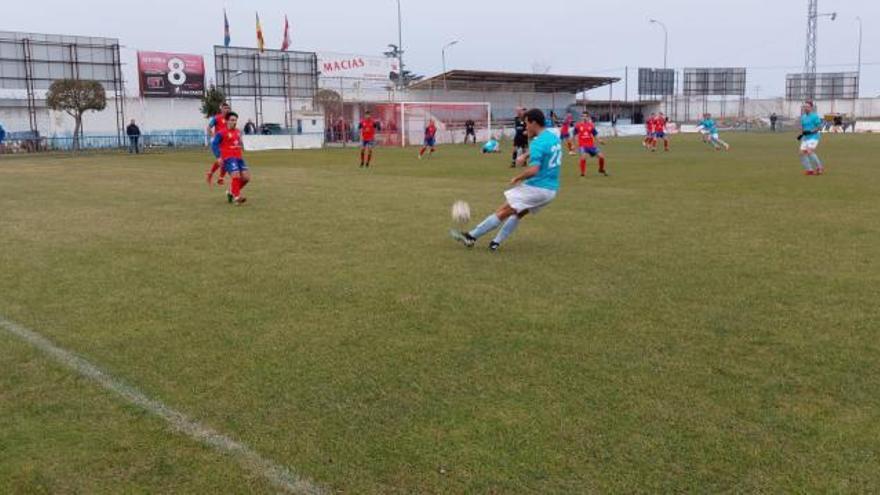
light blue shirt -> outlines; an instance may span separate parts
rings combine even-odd
[[[559,178],[562,161],[562,146],[560,138],[553,132],[546,128],[540,135],[533,139],[529,147],[530,157],[530,165],[539,167],[540,169],[537,175],[525,181],[526,185],[557,191],[559,188]]]
[[[483,150],[487,152],[493,152],[497,150],[499,146],[499,142],[494,139],[492,139],[487,142],[483,145]]]
[[[823,127],[823,121],[816,112],[801,115],[801,125],[802,129],[805,134],[803,139],[810,140],[814,140],[818,141],[820,138],[819,130]]]
[[[717,126],[716,122],[712,118],[706,119],[700,122],[700,126],[704,129],[710,134],[718,134]]]

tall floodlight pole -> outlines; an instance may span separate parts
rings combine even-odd
[[[398,43],[397,50],[399,70],[399,74],[400,76],[398,81],[401,88],[405,87],[403,53],[404,53],[402,41],[402,18],[401,1],[397,0],[398,20]]]
[[[655,24],[661,26],[664,32],[664,78],[665,78],[666,69],[668,68],[668,30],[665,24],[659,20],[653,19],[649,19],[650,23]],[[663,92],[664,93],[663,98],[665,110],[668,112],[669,111],[668,104],[668,95],[665,94],[665,87]]]
[[[804,78],[806,83],[805,94],[806,98],[811,100],[815,98],[816,92],[817,62],[817,53],[818,17],[830,17],[833,22],[836,19],[837,13],[819,14],[818,9],[818,0],[808,0],[808,14],[807,35],[805,51]]]
[[[856,94],[857,99],[860,95],[861,69],[862,71],[862,40],[863,42],[862,33],[862,21],[861,17],[856,17],[856,21],[858,22],[859,26],[859,35],[858,52],[857,73],[858,81],[857,79]]]
[[[664,64],[663,68],[666,69],[668,68],[668,30],[665,24],[659,20],[653,19],[649,19],[650,23],[659,25],[663,28],[664,32]]]
[[[441,51],[442,56],[443,72],[443,77],[444,91],[448,91],[447,81],[446,76],[447,71],[446,60],[446,50],[460,42],[458,40],[454,40],[444,45]]]

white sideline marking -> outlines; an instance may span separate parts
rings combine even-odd
[[[189,418],[185,415],[154,399],[108,374],[86,360],[71,352],[57,346],[39,334],[0,316],[0,327],[53,358],[60,363],[119,396],[129,403],[138,407],[164,420],[175,430],[219,452],[230,455],[243,466],[268,480],[278,488],[294,494],[324,494],[324,490],[306,479],[300,477],[285,467],[265,458],[246,445],[217,432]]]

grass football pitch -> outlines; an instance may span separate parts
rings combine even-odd
[[[221,190],[204,185],[207,152],[64,156],[0,156],[0,316],[47,337],[145,394],[240,442],[333,493],[737,493],[872,492],[880,485],[880,137],[828,135],[819,150],[830,172],[824,177],[801,176],[794,135],[727,134],[732,152],[716,153],[689,136],[676,136],[671,153],[646,153],[635,139],[616,139],[605,145],[611,177],[578,177],[576,158],[566,156],[560,197],[545,211],[527,219],[495,255],[482,242],[470,251],[448,238],[450,204],[464,198],[479,221],[503,201],[510,155],[480,156],[475,147],[443,146],[432,160],[417,161],[415,149],[378,149],[372,170],[358,170],[355,149],[247,154],[254,177],[247,207],[227,206]],[[0,493],[242,493],[276,491],[258,472],[171,429],[164,421],[106,391],[0,328]]]

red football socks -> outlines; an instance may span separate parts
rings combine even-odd
[[[581,175],[585,175],[586,173],[586,160],[585,158],[581,158],[579,163],[581,174]]]
[[[241,177],[233,177],[231,185],[231,192],[234,198],[239,198],[241,194],[242,185],[242,181]]]
[[[603,157],[599,157],[598,161],[599,165],[599,173],[604,173],[605,171],[605,158]]]

